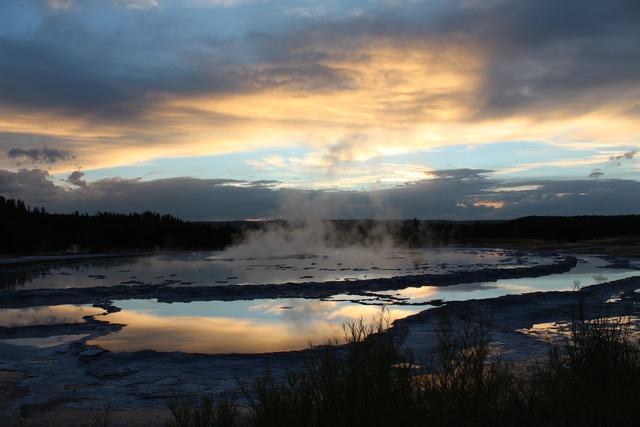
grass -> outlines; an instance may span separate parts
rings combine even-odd
[[[640,354],[638,345],[631,341],[628,317],[611,317],[605,311],[593,319],[587,319],[582,301],[577,301],[570,334],[559,344],[551,344],[545,362],[533,366],[531,374],[516,376],[499,355],[490,355],[490,321],[480,316],[468,317],[458,322],[445,318],[441,319],[437,356],[428,366],[417,367],[410,353],[401,350],[401,343],[394,334],[384,332],[389,323],[385,315],[370,323],[360,320],[344,326],[347,346],[330,345],[312,349],[303,370],[289,373],[286,378],[277,378],[269,372],[256,382],[242,385],[242,392],[249,403],[243,412],[230,399],[215,403],[207,397],[200,402],[169,403],[174,419],[168,424],[175,426],[422,426],[507,426],[511,425],[554,426],[633,426],[640,420]]]

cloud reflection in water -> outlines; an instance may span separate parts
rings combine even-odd
[[[84,323],[83,317],[103,313],[103,309],[93,307],[73,305],[59,305],[57,306],[42,306],[13,309],[0,309],[0,326],[5,327],[14,327],[40,325],[53,325],[67,323]]]
[[[188,303],[196,311],[206,309],[210,314],[188,315],[179,313],[188,305],[183,303],[161,304],[145,301],[134,301],[137,307],[110,314],[103,319],[111,322],[128,324],[119,332],[95,339],[89,342],[111,351],[136,351],[148,349],[167,352],[178,351],[197,353],[257,353],[305,349],[311,344],[323,344],[333,338],[339,338],[343,336],[342,324],[362,318],[366,320],[381,314],[381,307],[313,300],[293,299],[282,299],[265,302],[210,302]],[[404,317],[419,311],[409,308],[396,309],[392,307],[389,312],[391,320]],[[221,311],[228,311],[232,306],[236,308],[231,316],[221,316]],[[117,300],[114,305],[123,306]]]

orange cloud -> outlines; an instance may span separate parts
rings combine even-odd
[[[380,39],[372,42],[357,40],[347,46],[305,45],[304,49],[321,51],[326,55],[316,65],[331,70],[339,77],[339,83],[318,88],[300,83],[295,76],[278,71],[284,64],[267,63],[231,68],[253,80],[257,89],[225,94],[202,93],[198,95],[150,94],[142,109],[130,117],[105,119],[95,115],[73,116],[53,111],[28,112],[4,107],[0,113],[0,132],[36,134],[57,138],[64,149],[75,153],[77,161],[52,165],[51,173],[71,172],[81,165],[85,170],[133,164],[157,158],[214,155],[255,150],[306,146],[314,151],[297,163],[312,169],[323,169],[340,162],[363,161],[387,155],[427,150],[446,145],[472,145],[502,141],[535,140],[577,149],[636,143],[636,120],[628,115],[640,90],[623,98],[591,103],[586,98],[577,113],[575,104],[551,106],[545,109],[517,112],[506,118],[482,117],[483,86],[489,58],[482,48],[470,39],[453,40],[446,43],[396,41]],[[274,159],[256,165],[264,167],[279,167],[293,159]],[[14,167],[8,158],[0,158],[0,167]]]

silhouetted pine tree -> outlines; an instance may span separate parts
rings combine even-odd
[[[95,215],[81,214],[77,211],[72,214],[48,214],[44,207],[29,209],[22,200],[6,199],[0,195],[0,253],[27,254],[37,252],[55,252],[78,248],[91,251],[113,249],[171,249],[188,248],[218,250],[230,245],[240,230],[230,225],[217,227],[183,221],[168,214],[163,215],[149,211],[143,213],[121,214],[102,212]]]

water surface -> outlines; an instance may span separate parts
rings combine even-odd
[[[511,268],[550,263],[549,259],[529,254],[495,249],[463,249],[371,250],[360,248],[344,248],[323,255],[298,253],[284,256],[270,256],[266,254],[261,257],[229,258],[227,252],[199,252],[179,254],[157,254],[153,255],[112,257],[89,260],[58,260],[57,264],[19,268],[3,269],[0,273],[0,287],[6,290],[19,289],[47,289],[80,288],[103,286],[158,284],[174,286],[218,286],[226,284],[269,284],[337,281],[392,277],[406,275],[443,273],[464,270],[472,271],[487,268]]]
[[[490,298],[511,294],[540,291],[571,290],[576,282],[584,286],[639,275],[637,270],[606,268],[608,262],[598,257],[583,257],[575,268],[566,273],[533,278],[510,279],[445,286],[424,286],[391,291],[371,292],[365,296],[339,295],[324,299],[287,298],[246,301],[197,301],[186,303],[162,303],[155,300],[116,300],[111,303],[121,311],[106,313],[102,308],[67,305],[0,310],[0,326],[21,326],[84,322],[86,316],[126,326],[119,331],[93,338],[88,342],[112,351],[135,351],[148,349],[167,352],[174,351],[205,353],[256,353],[304,349],[311,343],[317,345],[343,336],[342,325],[362,318],[368,320],[380,315],[383,307],[387,308],[390,321],[422,311],[437,303],[459,300]],[[122,258],[83,262],[51,268],[45,274],[39,273],[25,284],[25,288],[91,286],[127,283],[132,286],[147,283],[161,283],[176,286],[229,283],[280,283],[291,281],[347,280],[351,277],[364,278],[399,276],[404,274],[435,273],[486,268],[517,268],[527,265],[552,263],[551,259],[515,252],[496,250],[447,250],[399,251],[380,254],[375,259],[356,253],[349,255],[337,253],[332,257],[299,254],[285,257],[230,259],[219,253],[199,253]],[[40,344],[14,341],[15,345],[52,345],[66,338],[53,338]]]

